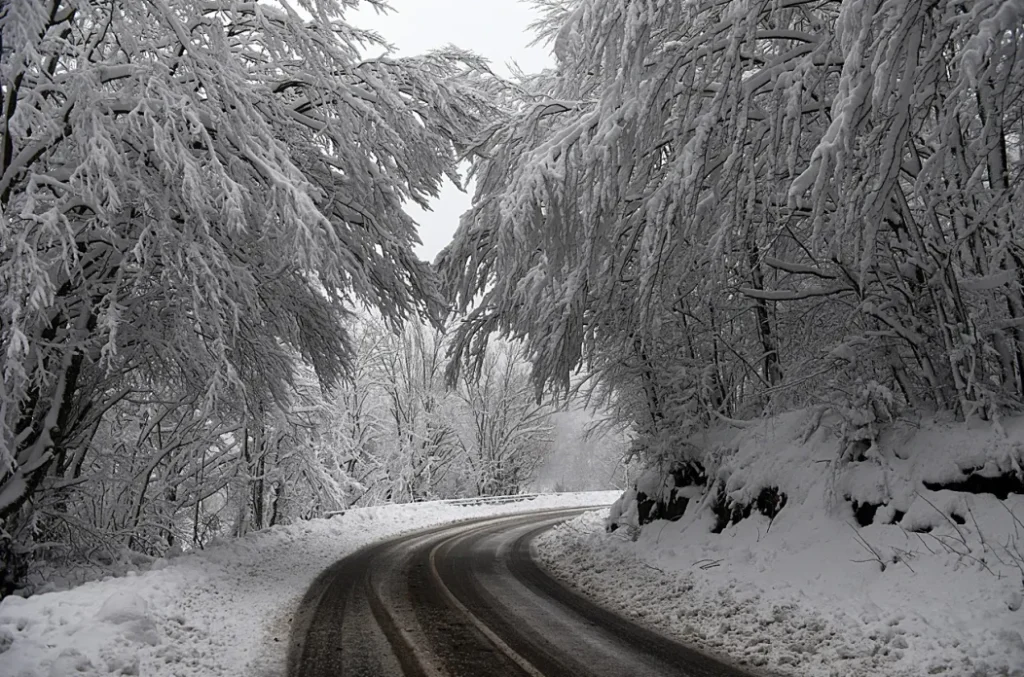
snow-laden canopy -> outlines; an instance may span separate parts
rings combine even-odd
[[[568,386],[571,372],[584,363],[616,397],[622,416],[656,439],[688,425],[822,398],[870,419],[902,404],[955,409],[965,416],[1019,404],[1024,390],[1024,262],[1022,156],[1024,23],[1018,3],[893,0],[819,2],[544,0],[540,36],[551,41],[559,61],[555,70],[527,83],[514,113],[482,138],[476,198],[452,244],[439,258],[452,296],[469,313],[457,350],[472,357],[495,329],[524,338],[532,349],[538,382]]]
[[[344,375],[351,354],[343,322],[352,303],[368,304],[390,321],[435,311],[440,302],[429,268],[414,256],[415,225],[402,209],[403,200],[426,204],[446,175],[456,180],[456,155],[489,113],[476,58],[453,50],[416,58],[361,58],[361,48],[382,40],[345,22],[344,11],[353,1],[317,0],[265,3],[209,0],[50,0],[4,3],[0,11],[2,101],[0,175],[0,515],[7,515],[27,497],[49,467],[56,476],[74,475],[103,414],[123,397],[145,393],[159,401],[182,401],[201,422],[217,406],[257,417],[272,403],[287,397],[297,360],[310,364],[325,387]]]

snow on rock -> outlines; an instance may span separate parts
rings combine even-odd
[[[945,675],[951,677],[1024,676],[1024,496],[1013,491],[1024,444],[1024,419],[966,425],[924,419],[892,426],[856,462],[836,463],[843,447],[836,422],[807,411],[776,417],[743,429],[720,429],[699,441],[709,479],[702,497],[694,498],[680,519],[606,533],[604,514],[632,528],[637,522],[622,518],[635,510],[635,491],[616,504],[616,514],[590,512],[542,535],[537,541],[538,557],[553,573],[598,600],[668,634],[751,665],[807,677]],[[759,506],[765,495],[787,496],[781,510],[769,518]],[[999,478],[1000,484],[967,484],[967,477]],[[976,491],[979,486],[1009,487],[1004,495]]]
[[[148,677],[175,677],[187,675],[269,677],[283,675],[292,615],[310,582],[328,565],[366,545],[418,529],[473,518],[551,508],[607,504],[616,497],[615,491],[551,495],[500,505],[453,505],[439,502],[355,509],[336,517],[273,528],[238,539],[226,540],[201,552],[158,561],[144,573],[86,583],[69,590],[39,594],[27,599],[11,596],[0,602],[0,677],[51,677],[115,675],[144,675]]]

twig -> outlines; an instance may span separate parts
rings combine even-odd
[[[968,513],[971,518],[973,524],[981,545],[983,551],[989,550],[982,531],[972,510],[969,499],[965,499],[965,503]]]
[[[668,573],[658,567],[649,564],[645,562],[641,561],[640,563],[644,566],[646,567],[657,571],[664,575],[668,575],[666,574]]]
[[[951,525],[960,537],[960,541],[969,549],[964,535],[959,528],[959,526],[947,515],[943,511],[939,510],[937,506],[926,497],[919,492],[915,492],[915,494],[927,503],[939,514],[945,518],[947,522]]]
[[[694,565],[699,567],[702,570],[708,570],[717,567],[721,565],[722,560],[701,559],[694,562]]]
[[[857,563],[876,561],[880,564],[880,568],[883,573],[886,569],[886,564],[881,555],[853,526],[848,524],[853,531],[858,543],[874,557],[874,560],[853,560]]]
[[[1019,528],[1024,528],[1024,523],[1003,501],[999,501],[999,502],[1009,514],[1014,523],[1015,534],[1019,540],[1021,536]]]
[[[923,546],[928,550],[930,554],[934,555],[937,553],[930,548],[920,532],[913,532],[918,538]],[[904,532],[908,531],[904,528]]]
[[[894,548],[893,549],[895,554],[894,558],[905,565],[912,573],[916,574],[916,572],[909,563],[909,559],[913,558],[913,553],[910,551]]]

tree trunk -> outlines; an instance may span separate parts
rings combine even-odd
[[[772,329],[768,305],[768,301],[763,298],[754,298],[754,308],[757,329],[763,352],[763,362],[764,378],[769,387],[777,385],[782,381],[783,377],[779,356]],[[756,245],[750,235],[747,242],[747,253],[750,270],[752,289],[764,291],[763,274]]]

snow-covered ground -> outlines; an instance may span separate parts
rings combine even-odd
[[[799,412],[706,442],[717,462],[704,492],[690,490],[692,499],[680,521],[654,521],[638,531],[628,526],[630,505],[622,507],[627,524],[613,533],[605,533],[605,511],[589,512],[539,537],[538,557],[553,573],[602,603],[694,645],[775,672],[811,677],[906,676],[942,675],[950,677],[1024,676],[1024,568],[1024,496],[1012,492],[1002,501],[990,494],[925,489],[925,482],[950,482],[965,470],[993,475],[1004,470],[1020,473],[1024,420],[1005,421],[1002,428],[985,422],[968,426],[921,421],[893,428],[859,463],[833,464],[837,439],[826,423],[810,431],[808,412]],[[771,520],[754,509],[749,517],[711,534],[713,485],[717,480],[729,498],[748,501],[768,485],[788,493],[787,505]],[[850,497],[881,503],[872,524],[860,527],[854,517]]]
[[[69,590],[39,594],[26,599],[11,596],[0,602],[0,677],[51,677],[111,675],[142,675],[146,677],[217,676],[279,677],[283,675],[292,613],[311,581],[332,562],[366,545],[411,531],[466,519],[543,509],[611,503],[617,491],[542,496],[531,500],[499,505],[456,505],[437,503],[386,506],[352,510],[341,516],[270,529],[239,539],[224,541],[201,552],[159,561],[145,573],[87,583]]]

